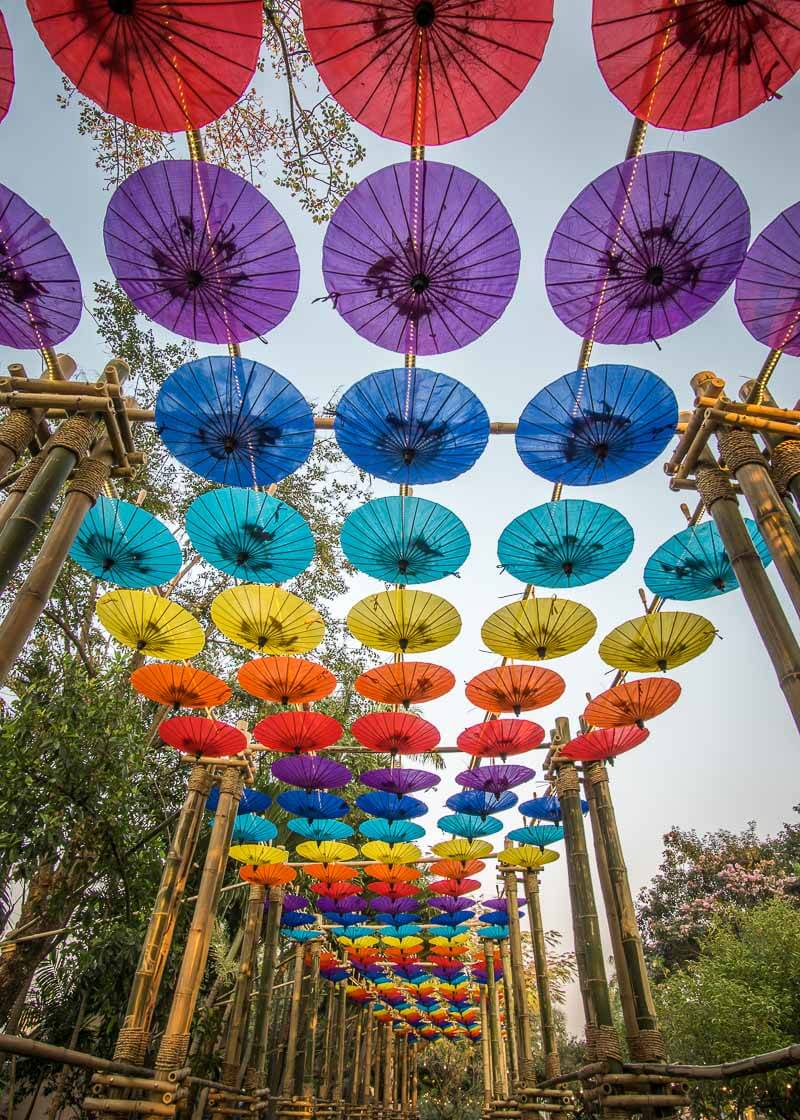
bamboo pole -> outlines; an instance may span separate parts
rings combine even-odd
[[[485,1115],[490,1109],[494,1093],[494,1079],[492,1049],[490,1038],[490,1029],[488,1008],[487,985],[481,985],[479,994],[481,1022],[481,1045],[483,1076],[483,1091],[484,1111]]]
[[[344,1094],[345,1052],[346,1046],[347,982],[343,980],[340,984],[337,1014],[336,1041],[336,1058],[335,1075],[332,1098],[337,1103],[341,1110]]]
[[[362,1107],[368,1107],[370,1103],[371,1080],[373,1057],[374,1017],[371,1012],[371,1008],[368,1003],[364,1008],[365,1023],[364,1034],[364,1050],[363,1073],[360,1089],[360,1103]]]
[[[521,929],[517,897],[519,892],[516,871],[510,870],[503,874],[509,921],[509,949],[513,987],[513,1002],[516,1018],[519,1053],[519,1068],[520,1080],[526,1085],[535,1083],[535,1071],[533,1057],[532,1025],[527,996],[527,987],[521,937]],[[507,1006],[510,1010],[511,1005],[507,1000]]]
[[[304,967],[304,947],[302,942],[297,942],[294,953],[294,970],[289,1009],[288,1032],[285,1057],[281,1087],[281,1097],[288,1100],[293,1096],[295,1078],[298,1036],[299,1029]]]
[[[28,445],[33,442],[45,418],[45,408],[35,408],[28,410],[13,410],[0,423],[0,477],[5,477]],[[58,358],[59,371],[64,381],[68,381],[77,368],[75,362],[66,355],[60,354]],[[25,385],[28,380],[23,367],[17,363],[8,368],[17,375],[16,379]],[[62,382],[49,382],[48,385],[58,385]]]
[[[322,1052],[322,1061],[320,1073],[320,1081],[317,1096],[322,1100],[329,1100],[331,1092],[332,1072],[332,1064],[331,1059],[332,1053],[333,1030],[336,1002],[336,987],[330,982],[327,986],[325,1018],[325,1029]]]
[[[413,1060],[412,1065],[411,1088],[411,1109],[412,1117],[418,1117],[419,1113],[418,1097],[419,1083],[419,1043],[415,1042],[412,1049]]]
[[[492,949],[487,946],[483,949],[486,968],[487,1012],[491,1052],[492,1083],[493,1099],[508,1099],[508,1085],[502,1057],[502,1041],[500,1029],[498,997],[494,969],[494,955]]]
[[[553,1007],[550,989],[548,964],[541,910],[538,874],[532,870],[526,870],[523,875],[523,881],[528,910],[528,914],[535,969],[540,1027],[546,1077],[556,1076],[560,1074],[560,1062],[557,1045]]]
[[[270,887],[268,895],[267,912],[258,995],[255,1002],[251,1065],[255,1085],[260,1088],[266,1084],[266,1063],[268,1042],[273,1006],[273,996],[276,968],[276,962],[284,891],[282,887]]]
[[[349,1097],[350,1103],[354,1106],[358,1104],[360,1091],[360,1083],[363,1067],[362,1043],[364,1031],[364,1008],[358,1008],[356,1014],[355,1033],[353,1043],[352,1072],[351,1076]]]
[[[404,1118],[408,1116],[409,1092],[409,1043],[408,1032],[405,1032],[401,1045],[400,1082],[400,1105],[401,1113]]]
[[[390,1116],[394,1105],[394,1035],[391,1022],[384,1023],[385,1044],[383,1102],[384,1114]]]
[[[314,1081],[320,994],[320,945],[317,941],[310,944],[310,975],[308,981],[308,993],[306,1015],[305,1044],[303,1060],[302,1097],[310,1101],[314,1096]]]
[[[247,1025],[260,931],[263,921],[265,886],[253,882],[249,888],[242,943],[222,1066],[222,1081],[237,1088],[246,1038]]]
[[[515,988],[516,984],[516,977],[512,962],[508,938],[499,943],[503,974],[502,977],[506,1018],[506,1060],[511,1088],[522,1084],[523,1078],[521,1066],[519,1022]]]

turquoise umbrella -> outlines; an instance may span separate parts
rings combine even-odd
[[[354,831],[352,827],[339,820],[298,818],[288,820],[287,825],[290,831],[306,839],[318,841],[316,842],[343,840],[351,836]]]
[[[92,575],[127,589],[138,589],[156,586],[169,582],[179,571],[182,559],[181,550],[172,533],[159,519],[137,506],[125,501],[107,498],[101,495],[85,516],[68,555]]]
[[[739,584],[715,524],[710,521],[688,528],[676,534],[663,543],[650,558],[645,567],[644,580],[650,591],[667,599],[690,601],[717,596],[737,588]],[[763,564],[767,566],[772,561],[767,547],[754,521],[745,519],[749,534]]]
[[[453,815],[448,815],[439,819],[438,824],[439,828],[448,833],[468,839],[473,839],[492,835],[502,831],[503,825],[499,819],[491,816],[482,817],[474,814],[458,813]]]
[[[631,554],[634,541],[633,530],[624,516],[608,506],[590,501],[569,499],[543,504],[524,513],[509,524],[500,536],[498,550],[499,563],[516,578],[527,584],[550,588],[577,587],[603,578],[621,566]]]
[[[564,831],[562,827],[552,824],[542,824],[522,827],[511,830],[508,834],[509,839],[520,844],[537,846],[542,848],[550,844],[558,842],[564,838]]]
[[[243,814],[236,817],[232,837],[231,844],[267,844],[277,836],[277,828],[274,823],[254,814]]]
[[[390,844],[404,842],[411,842],[424,836],[425,832],[424,827],[411,821],[403,820],[390,820],[382,818],[374,818],[363,822],[359,827],[360,833],[370,839],[382,841]]]
[[[186,528],[193,547],[212,566],[234,577],[248,582],[272,584],[285,582],[305,570],[312,561],[315,551],[313,536],[307,522],[296,510],[277,498],[249,489],[221,488],[204,493],[192,503],[186,513]]]
[[[346,519],[341,531],[341,546],[348,560],[358,569],[375,578],[389,583],[416,584],[440,579],[457,572],[471,550],[469,534],[458,517],[442,505],[422,498],[394,496],[370,501],[353,511]]]

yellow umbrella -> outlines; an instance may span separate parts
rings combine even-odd
[[[355,939],[351,938],[345,934],[341,934],[336,937],[338,943],[347,948],[353,947],[362,948],[371,948],[379,945],[379,938],[376,936],[366,936]]]
[[[604,662],[616,669],[638,672],[666,671],[686,663],[704,652],[710,645],[717,633],[711,622],[699,615],[687,612],[666,611],[645,615],[625,622],[609,633],[600,644],[599,653]]]
[[[202,627],[188,611],[169,600],[152,592],[137,590],[112,590],[103,595],[97,603],[97,614],[102,624],[117,641],[144,654],[169,660],[185,660],[193,657],[202,650],[205,640]]]
[[[501,863],[508,866],[525,868],[527,870],[536,870],[560,858],[560,854],[556,851],[549,849],[542,849],[533,845],[523,845],[505,849],[498,854],[498,858]]]
[[[481,630],[482,640],[490,650],[504,657],[528,661],[546,660],[570,654],[583,646],[595,635],[598,621],[589,609],[573,601],[551,597],[540,599],[528,599],[507,604],[488,617]]]
[[[453,838],[436,844],[432,848],[433,853],[440,857],[458,859],[462,861],[473,859],[481,859],[492,853],[492,844],[486,840],[478,839],[469,840],[462,838]]]
[[[420,949],[424,946],[424,942],[422,938],[414,936],[408,936],[400,937],[387,935],[383,937],[383,943],[388,947],[402,950],[406,952],[414,952]]]
[[[229,851],[230,857],[244,864],[251,866],[259,866],[284,863],[288,860],[289,853],[284,849],[261,844],[243,844],[232,846]]]
[[[216,596],[211,607],[211,619],[222,633],[237,644],[264,654],[304,654],[316,648],[324,638],[325,626],[320,614],[302,599],[276,586],[244,584],[226,590]]]
[[[447,938],[440,936],[436,936],[430,937],[429,941],[432,946],[439,946],[446,947],[453,944],[465,944],[469,939],[470,934],[459,934],[451,938]]]
[[[362,852],[365,857],[376,862],[391,865],[415,863],[421,856],[421,851],[415,844],[404,842],[391,844],[383,841],[370,841],[362,845]]]
[[[299,855],[311,862],[327,864],[345,860],[354,859],[358,853],[354,846],[338,841],[307,841],[298,845],[296,850]]]
[[[452,642],[461,631],[461,619],[454,607],[443,598],[428,592],[404,589],[397,589],[371,595],[360,601],[350,611],[346,620],[348,628],[355,638],[367,647],[394,653],[415,653],[435,650]]]

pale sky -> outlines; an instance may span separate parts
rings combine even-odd
[[[590,32],[590,0],[560,0],[544,59],[526,91],[497,124],[469,139],[427,155],[463,167],[484,180],[499,194],[513,218],[522,244],[522,271],[514,298],[500,322],[472,346],[423,363],[464,381],[483,400],[492,419],[514,420],[539,388],[576,367],[580,340],[559,322],[546,299],[542,267],[549,238],[561,214],[585,184],[624,157],[631,118],[606,88],[595,63]],[[672,826],[740,829],[751,818],[764,833],[781,827],[798,798],[796,734],[772,671],[739,592],[688,607],[709,617],[722,635],[703,657],[672,673],[684,687],[680,703],[652,724],[650,741],[621,759],[612,772],[612,788],[634,893],[658,870],[662,834]],[[74,256],[88,303],[94,280],[113,278],[103,252],[102,223],[108,201],[88,141],[76,135],[76,114],[56,107],[61,77],[32,28],[23,0],[5,0],[2,7],[16,52],[17,86],[11,112],[0,128],[0,180],[48,217]],[[424,712],[451,745],[459,731],[482,718],[464,699],[463,683],[498,660],[480,646],[483,619],[523,588],[511,576],[498,573],[495,543],[504,526],[525,510],[550,499],[551,485],[523,468],[510,437],[496,437],[471,472],[449,483],[417,489],[416,494],[444,503],[460,516],[472,536],[472,551],[460,575],[428,586],[451,600],[462,614],[463,630],[456,642],[431,657],[455,671],[458,684],[450,696],[427,706]],[[290,316],[263,343],[246,343],[242,351],[287,375],[309,399],[322,401],[371,372],[403,361],[363,340],[325,303],[311,304],[324,290],[320,266],[324,227],[314,225],[286,193],[267,184],[261,186],[286,219],[296,240],[302,268],[300,296]],[[567,490],[565,496],[602,501],[620,510],[633,524],[637,543],[627,565],[607,579],[567,594],[595,611],[599,624],[596,638],[578,654],[548,664],[566,677],[568,691],[555,709],[532,715],[549,728],[555,715],[578,716],[586,697],[608,687],[611,677],[597,655],[598,641],[614,626],[643,612],[637,592],[645,562],[657,546],[685,525],[679,504],[694,497],[671,493],[659,461],[634,476],[608,486]],[[739,182],[750,205],[753,237],[781,211],[798,200],[800,79],[794,79],[777,99],[738,121],[709,132],[683,134],[651,129],[644,149],[698,152],[719,162]],[[689,378],[705,368],[724,378],[734,398],[742,381],[755,375],[767,353],[738,322],[731,289],[704,319],[660,344],[629,347],[595,346],[593,361],[635,363],[659,373],[676,391],[681,409],[691,406]],[[565,867],[557,863],[543,874],[545,924],[561,930],[571,947]],[[74,336],[60,346],[88,370],[100,372],[107,358],[87,312]],[[406,149],[361,130],[368,153],[357,177],[406,158]],[[776,399],[790,407],[800,395],[799,362],[784,357],[771,383]],[[436,809],[453,791],[462,760],[448,755],[447,773],[428,821],[430,841],[442,838],[435,826]],[[38,371],[39,357],[0,349],[0,367],[21,359],[31,375]],[[364,576],[356,581],[342,608],[381,586]],[[375,482],[375,497],[394,492],[388,484]],[[514,812],[503,815],[509,827],[521,823]]]

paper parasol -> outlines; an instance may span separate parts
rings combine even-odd
[[[271,821],[252,814],[237,815],[235,820],[231,840],[232,844],[268,844],[277,836],[277,826]]]
[[[336,687],[336,677],[324,667],[303,658],[276,655],[271,657],[258,658],[246,663],[238,670],[237,677],[240,686],[250,694],[274,704],[308,704],[327,697]]]
[[[503,824],[499,819],[491,816],[482,817],[475,815],[458,813],[440,817],[437,823],[441,830],[455,836],[471,839],[493,835],[503,830]]]
[[[428,806],[422,801],[414,797],[376,790],[370,793],[359,795],[356,799],[356,805],[365,813],[391,820],[407,820],[425,815],[428,811]]]
[[[146,588],[168,582],[179,572],[182,558],[180,547],[171,532],[160,520],[137,505],[100,495],[85,516],[69,553],[71,558],[96,577],[125,588]]]
[[[519,764],[492,764],[464,771],[457,775],[456,780],[463,787],[480,790],[497,796],[526,782],[532,780],[535,776],[535,770]]]
[[[265,793],[245,787],[240,798],[237,810],[237,815],[263,812],[271,805],[271,797]],[[207,811],[213,812],[217,811],[219,800],[219,788],[215,786],[211,789],[206,802]]]
[[[736,281],[735,302],[741,321],[749,332],[763,344],[793,356],[800,356],[800,201],[786,209],[761,232],[749,249]],[[800,60],[800,25],[798,25],[798,60]]]
[[[289,592],[274,586],[243,584],[228,589],[218,594],[212,602],[211,615],[213,622],[224,635],[237,644],[264,654],[306,653],[317,647],[324,637],[325,625],[317,611],[303,600]]]
[[[449,895],[454,897],[463,896],[480,889],[481,885],[479,880],[467,878],[453,879],[444,878],[430,882],[429,887],[430,891],[438,895]]]
[[[346,625],[354,637],[367,647],[394,653],[415,653],[435,650],[451,643],[461,631],[461,620],[455,608],[443,598],[428,592],[399,589],[370,595],[356,603],[347,614]]]
[[[542,848],[550,844],[558,842],[564,838],[564,829],[558,825],[546,824],[516,828],[508,832],[508,838],[517,844],[538,846]]]
[[[448,164],[415,160],[383,168],[361,181],[342,200],[329,223],[323,245],[323,272],[327,290],[337,310],[357,333],[385,349],[418,355],[440,354],[464,347],[485,333],[502,314],[514,294],[520,266],[520,244],[510,216],[495,193],[472,174]]]
[[[352,773],[347,767],[328,758],[304,755],[298,757],[281,758],[272,763],[271,770],[273,777],[278,780],[299,787],[305,791],[337,789],[345,786],[352,778]]]
[[[418,716],[403,712],[372,712],[357,719],[351,726],[351,732],[361,745],[368,750],[392,755],[401,755],[425,753],[435,750],[440,741],[440,734],[434,726]]]
[[[346,557],[353,566],[371,576],[389,583],[409,585],[434,581],[456,573],[467,557],[470,547],[469,535],[460,519],[449,510],[435,502],[413,497],[393,496],[369,501],[348,515],[341,530],[341,546]]]
[[[329,884],[337,883],[345,887],[344,891],[338,891],[326,896],[331,897],[342,897],[359,893],[361,887],[353,881],[359,877],[359,870],[346,864],[330,863],[309,863],[304,866],[305,873],[310,877]]]
[[[327,841],[320,843],[309,841],[298,845],[296,854],[311,862],[319,862],[324,865],[336,863],[353,859],[359,854],[354,846],[338,841]]]
[[[288,820],[287,825],[289,831],[306,839],[320,842],[330,840],[345,840],[353,835],[354,829],[343,822],[335,819],[328,819],[308,820],[304,818],[297,818]]]
[[[357,121],[382,136],[413,146],[445,144],[470,136],[499,118],[524,89],[540,62],[552,26],[553,0],[477,0],[466,7],[444,0],[406,0],[390,5],[360,0],[303,0],[304,29],[313,60],[329,92]]]
[[[168,706],[176,710],[181,707],[206,709],[223,704],[230,698],[232,690],[226,683],[212,674],[189,665],[163,664],[154,663],[137,668],[131,675],[131,683],[137,692],[158,704]]]
[[[501,758],[527,752],[540,746],[545,736],[545,729],[535,722],[523,719],[495,719],[474,725],[459,734],[457,742],[458,749],[477,757]]]
[[[601,642],[598,651],[602,661],[616,669],[637,672],[663,672],[686,663],[708,650],[717,632],[711,622],[699,615],[686,612],[663,611],[629,620],[611,631]]]
[[[483,404],[466,386],[444,374],[414,367],[384,370],[371,374],[352,385],[338,402],[334,424],[335,436],[342,451],[355,464],[376,477],[401,484],[417,484],[447,481],[467,471],[486,449],[490,431],[489,417]]]
[[[415,883],[394,881],[380,881],[376,880],[370,882],[369,887],[372,894],[376,894],[382,897],[401,898],[414,898],[420,893],[420,889]]]
[[[421,851],[417,846],[411,843],[387,843],[373,839],[362,845],[362,853],[365,858],[389,865],[409,864],[414,863],[421,857]]]
[[[213,719],[191,715],[174,717],[159,723],[158,732],[163,741],[183,753],[209,757],[226,757],[240,754],[247,746],[247,739],[243,732],[229,724]]]
[[[634,116],[666,129],[691,130],[708,128],[740,118],[762,103],[772,100],[800,66],[800,20],[793,0],[759,0],[755,4],[724,0],[697,0],[680,4],[664,0],[644,6],[636,0],[595,0],[592,25],[598,65],[610,90]]]
[[[541,797],[534,798],[522,803],[519,807],[520,812],[524,817],[536,820],[546,820],[560,825],[562,818],[561,806],[559,799],[556,795],[546,795]],[[581,812],[585,815],[589,810],[588,802],[581,800]]]
[[[148,166],[128,177],[113,194],[104,223],[105,252],[117,280],[136,307],[159,325],[184,336],[209,343],[234,344],[265,335],[285,318],[295,302],[299,286],[299,263],[294,242],[286,224],[271,204],[251,183],[222,167],[201,161],[169,160]]]
[[[483,817],[496,813],[506,811],[516,806],[518,802],[517,796],[510,791],[506,791],[498,795],[487,791],[474,789],[468,789],[451,796],[446,802],[447,807],[457,813],[475,815]]]
[[[649,590],[662,598],[683,601],[693,601],[717,596],[739,588],[739,583],[717,528],[712,521],[686,528],[668,539],[650,557],[644,570],[644,581]],[[765,567],[771,563],[771,555],[755,522],[749,518],[744,520],[756,551]]]
[[[637,367],[622,365],[600,365],[570,372],[539,391],[521,414],[516,435],[516,447],[522,461],[532,472],[553,482],[574,485],[594,485],[614,481],[641,469],[660,454],[674,434],[678,420],[678,407],[674,392],[655,374]]]
[[[576,737],[566,744],[559,752],[559,756],[575,761],[591,762],[611,759],[639,745],[647,739],[650,733],[648,729],[633,725],[593,730]]]
[[[409,768],[392,767],[366,771],[360,774],[359,779],[364,785],[379,791],[400,796],[420,792],[434,788],[439,785],[441,779],[439,775],[425,770]]]
[[[243,95],[254,75],[262,38],[262,8],[258,0],[239,0],[234,4],[211,0],[111,0],[28,0],[30,15],[48,51],[73,85],[105,111],[144,129],[167,132],[197,129],[216,120]]]
[[[54,346],[73,333],[81,319],[82,299],[80,283],[73,261],[63,242],[47,221],[14,192],[0,183],[0,344],[17,349],[40,349]]]
[[[381,841],[388,844],[412,842],[423,837],[425,833],[424,827],[407,820],[389,820],[381,818],[373,818],[365,821],[359,826],[360,833],[369,839]]]
[[[297,874],[294,868],[283,863],[257,866],[245,866],[241,868],[239,874],[241,879],[249,883],[258,884],[268,887],[285,885],[295,880]]]
[[[451,690],[455,683],[455,678],[450,670],[429,662],[414,662],[403,661],[387,663],[366,671],[356,679],[354,687],[359,694],[377,703],[402,706],[407,709],[414,705],[439,698]]]
[[[663,677],[649,677],[619,684],[592,699],[584,710],[583,718],[590,727],[608,728],[633,724],[639,726],[667,710],[677,701],[681,693],[681,687],[676,681]]]
[[[433,854],[448,859],[457,859],[465,861],[476,859],[482,859],[491,854],[492,846],[490,842],[480,839],[470,840],[456,838],[438,843],[432,847]]]
[[[188,660],[201,651],[205,643],[204,631],[193,616],[185,609],[165,598],[150,592],[135,590],[114,590],[106,593],[98,600],[96,614],[101,623],[117,641],[143,654],[168,660]]]
[[[483,625],[480,636],[488,648],[501,656],[529,661],[544,660],[567,655],[581,648],[595,635],[598,621],[589,609],[572,601],[555,598],[542,599],[530,599],[509,603],[492,614]]]
[[[553,671],[536,665],[503,665],[479,673],[467,684],[465,692],[468,700],[482,710],[494,713],[512,712],[516,715],[554,703],[563,693],[566,687],[563,678]]]
[[[4,119],[10,108],[14,87],[14,62],[12,46],[3,15],[0,12],[0,122]]]
[[[498,861],[506,867],[521,867],[527,870],[538,870],[550,863],[554,862],[560,858],[560,854],[555,851],[535,846],[521,845],[523,846],[507,848],[498,853]]]
[[[624,564],[632,551],[634,540],[633,530],[624,516],[610,507],[589,501],[567,499],[547,503],[529,510],[515,519],[503,530],[498,543],[498,559],[501,566],[517,579],[537,587],[558,588],[577,587],[602,579]]]
[[[369,878],[385,882],[403,882],[408,883],[415,882],[423,875],[420,870],[402,863],[384,864],[376,862],[364,866],[364,873]]]
[[[308,820],[334,819],[346,816],[350,812],[350,807],[342,798],[325,792],[297,789],[280,792],[276,798],[277,804],[286,811],[303,817]]]
[[[478,874],[486,868],[482,860],[474,858],[466,860],[459,857],[446,857],[435,860],[430,866],[431,871],[446,878],[462,880],[467,876]]]
[[[290,710],[281,712],[268,716],[255,725],[253,735],[255,739],[269,750],[290,754],[298,754],[323,750],[338,742],[343,733],[342,725],[332,717],[319,712]]]

